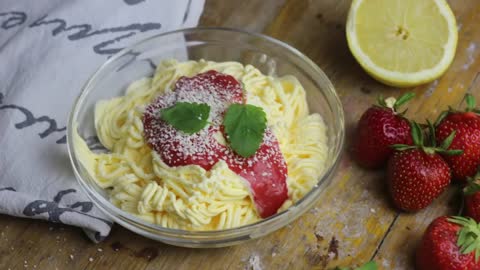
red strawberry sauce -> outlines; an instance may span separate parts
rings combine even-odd
[[[275,214],[288,197],[288,192],[286,183],[287,173],[287,166],[279,147],[278,140],[269,128],[265,131],[263,142],[255,155],[248,158],[241,157],[235,153],[227,146],[221,144],[214,137],[215,133],[223,132],[222,124],[224,114],[229,105],[233,103],[243,103],[243,91],[238,81],[232,76],[220,73],[212,70],[192,77],[181,77],[174,86],[175,90],[158,97],[146,107],[143,117],[144,135],[147,142],[160,156],[167,165],[172,166],[198,165],[208,171],[220,160],[224,160],[232,171],[243,177],[249,183],[257,209],[261,217],[265,218]],[[210,106],[210,115],[209,120],[211,124],[197,133],[190,135],[177,130],[159,118],[159,110],[173,106],[177,102],[188,102],[205,103]]]

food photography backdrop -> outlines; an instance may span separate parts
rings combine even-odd
[[[347,17],[352,0],[250,0],[246,1],[196,0],[162,1],[142,0],[76,1],[33,1],[1,0],[0,6],[0,164],[0,269],[334,269],[338,266],[354,268],[374,260],[379,269],[414,269],[416,250],[427,226],[440,215],[459,215],[462,201],[459,185],[451,185],[425,209],[412,213],[399,210],[392,203],[385,181],[385,170],[366,170],[354,162],[350,151],[357,123],[361,116],[380,96],[397,98],[409,91],[417,96],[408,103],[407,118],[424,123],[426,118],[434,122],[440,113],[449,108],[465,108],[464,98],[467,93],[480,100],[480,63],[478,46],[480,42],[480,2],[473,0],[447,0],[456,20],[458,39],[454,60],[444,74],[431,82],[405,88],[389,86],[374,79],[364,71],[350,51],[346,36]],[[197,26],[206,27],[230,27],[267,35],[289,44],[303,53],[322,69],[332,82],[342,102],[346,119],[346,142],[337,173],[315,206],[289,225],[267,236],[236,246],[214,249],[192,249],[170,246],[145,238],[116,225],[90,202],[77,183],[69,161],[66,145],[66,127],[69,112],[83,85],[98,67],[121,49],[147,37],[173,30]]]

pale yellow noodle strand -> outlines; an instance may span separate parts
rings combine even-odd
[[[209,172],[196,165],[183,166],[174,168],[167,166],[157,154],[144,142],[142,116],[144,108],[157,96],[172,91],[177,80],[183,76],[193,76],[199,73],[214,70],[231,75],[241,82],[246,92],[247,102],[262,107],[266,112],[269,125],[277,137],[289,170],[287,182],[289,197],[280,210],[286,209],[305,195],[317,182],[324,170],[328,151],[326,126],[319,114],[308,114],[305,91],[297,79],[291,75],[278,78],[264,75],[255,67],[234,62],[217,63],[202,60],[196,61],[178,62],[174,60],[167,60],[158,64],[154,77],[138,80],[130,85],[124,96],[98,102],[95,111],[95,127],[100,141],[111,153],[96,154],[91,152],[77,133],[74,141],[82,163],[98,185],[108,190],[112,203],[122,209],[148,221],[165,227],[190,230],[211,230],[232,228],[252,223],[260,219],[251,198],[249,187],[246,181],[229,169],[225,162],[219,161]]]

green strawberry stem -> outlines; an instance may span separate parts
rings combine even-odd
[[[473,112],[477,114],[480,114],[480,109],[475,108],[476,104],[475,98],[470,94],[468,92],[464,97],[463,101],[464,100],[467,106],[467,107],[464,112]],[[451,113],[461,112],[463,111],[455,110],[450,106],[449,105],[448,110],[442,112],[437,119],[434,124],[434,126],[438,126],[447,115]]]
[[[408,92],[406,93],[397,99],[393,106],[394,110],[396,111],[398,108],[399,107],[405,104],[415,97],[415,94],[411,92]]]
[[[462,226],[461,227],[457,234],[458,237],[457,242],[457,246],[459,247],[462,254],[468,254],[474,251],[475,255],[475,261],[477,262],[480,255],[480,225],[471,218],[467,218],[458,216],[454,216],[450,218],[449,217],[448,221]]]
[[[477,170],[476,174],[472,177],[467,177],[467,184],[463,190],[463,193],[466,195],[472,195],[475,193],[480,191],[480,166]]]
[[[396,114],[397,112],[399,107],[405,104],[415,97],[415,93],[407,92],[401,96],[397,99],[396,99],[392,97],[384,99],[381,95],[377,98],[377,102],[380,107],[388,108],[392,109]],[[399,114],[401,115],[405,114],[406,110]]]
[[[427,119],[428,120],[426,120],[430,136],[430,144],[434,147],[436,147],[436,141],[435,128],[433,124]]]
[[[466,94],[464,98],[467,105],[467,110],[466,108],[467,113],[469,111],[473,111],[475,109],[476,103],[475,98],[470,94]]]
[[[372,261],[365,263],[364,265],[357,268],[354,269],[356,270],[378,270],[376,262]],[[351,270],[351,268],[345,267],[336,267],[335,270]]]
[[[421,149],[426,153],[431,155],[435,153],[439,153],[447,155],[459,155],[463,153],[463,150],[452,149],[448,150],[455,136],[456,131],[454,131],[443,141],[439,147],[436,146],[435,139],[435,130],[432,124],[427,120],[429,128],[430,142],[431,146],[426,146],[424,143],[424,133],[422,129],[418,123],[412,121],[410,122],[412,137],[414,145],[397,144],[392,145],[393,148],[398,151],[403,151],[411,149]]]

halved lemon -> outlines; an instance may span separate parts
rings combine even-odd
[[[450,65],[455,55],[458,34],[455,17],[445,0],[353,0],[349,13],[346,28],[346,32],[349,48],[356,59],[365,70],[374,78],[386,84],[399,87],[413,86],[433,81],[442,75]]]

